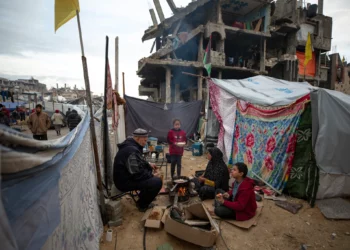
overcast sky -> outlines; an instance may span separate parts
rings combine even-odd
[[[35,77],[50,87],[58,83],[61,87],[65,83],[72,88],[75,84],[80,88],[84,87],[84,83],[81,62],[81,56],[76,17],[59,29],[55,35],[54,28],[54,0],[0,0],[0,76],[11,79]],[[86,57],[87,57],[91,87],[92,91],[99,94],[103,92],[104,78],[105,35],[110,36],[110,44],[109,57],[113,82],[114,85],[114,40],[117,35],[120,39],[119,50],[119,76],[121,86],[121,72],[125,72],[126,80],[126,95],[138,96],[138,87],[140,80],[136,74],[139,59],[149,56],[152,41],[142,43],[141,38],[144,32],[152,23],[148,10],[149,5],[153,6],[153,0],[135,0],[131,1],[113,0],[80,0],[82,30]],[[350,34],[349,30],[350,18],[350,0],[325,0],[324,14],[333,17],[333,46],[337,45],[337,51],[343,56],[350,60]],[[160,0],[166,17],[170,17],[172,13],[165,0]],[[177,6],[185,6],[192,0],[174,0]],[[317,0],[310,0],[311,3],[317,3]]]

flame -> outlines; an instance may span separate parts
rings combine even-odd
[[[181,196],[185,196],[186,194],[186,188],[184,187],[180,187],[178,190],[178,195]]]

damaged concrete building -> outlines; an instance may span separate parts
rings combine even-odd
[[[159,24],[154,10],[150,9],[153,25],[146,30],[141,41],[154,40],[151,52],[156,51],[148,57],[140,60],[137,74],[142,78],[139,88],[139,96],[150,96],[156,101],[169,103],[183,101],[204,100],[207,94],[207,81],[201,76],[207,76],[203,61],[205,50],[211,37],[211,48],[210,59],[212,66],[211,77],[222,79],[240,79],[258,75],[267,75],[282,79],[294,81],[306,79],[314,84],[319,84],[323,81],[327,81],[327,69],[320,66],[321,54],[331,49],[332,19],[323,15],[323,1],[319,0],[319,5],[310,5],[303,7],[298,0],[201,0],[193,1],[184,8],[177,8],[173,0],[166,0],[174,14],[172,17],[165,19],[159,0],[153,0],[160,22]],[[303,63],[304,52],[308,33],[311,33],[314,50],[312,61],[305,70],[299,66]]]

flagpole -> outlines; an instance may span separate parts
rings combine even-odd
[[[87,61],[84,53],[84,49],[80,21],[79,11],[77,9],[76,12],[79,32],[79,36],[80,40],[82,56],[82,61],[84,77],[86,92],[87,101],[89,106],[90,114],[90,127],[93,147],[95,164],[96,170],[99,193],[100,202],[102,218],[104,224],[106,223],[105,202],[103,191],[102,179],[100,167],[100,163],[97,144],[95,127],[92,106],[90,86],[88,72]]]
[[[104,100],[103,117],[103,121],[102,126],[103,124],[103,156],[104,164],[105,184],[107,191],[108,195],[109,194],[108,187],[108,175],[107,162],[108,154],[107,150],[108,144],[107,146],[108,127],[107,108],[107,95],[108,89],[107,91],[108,86],[107,82],[108,66],[108,53],[109,39],[107,35],[106,37],[106,42],[105,61],[105,77],[104,96]]]
[[[76,11],[78,26],[79,34],[81,49],[82,56],[85,57],[84,50],[84,48],[82,34],[80,21],[80,17],[79,12],[77,9]],[[86,80],[85,83],[86,85]]]

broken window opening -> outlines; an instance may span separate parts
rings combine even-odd
[[[260,70],[260,39],[252,39],[252,36],[246,36],[237,34],[232,36],[228,36],[225,42],[226,66],[238,67],[243,68],[253,69]]]
[[[171,54],[171,58],[173,59],[187,61],[198,61],[198,49],[200,37],[198,36],[196,36],[177,49],[172,53]]]
[[[223,16],[223,22],[225,25],[241,29],[258,31],[263,32],[265,32],[265,17],[263,16],[257,18],[253,15],[250,13],[244,16],[242,16],[232,13],[223,11],[222,18]]]
[[[193,97],[193,93],[194,89],[197,89],[197,78],[195,77],[184,74],[181,72],[188,72],[186,73],[196,74],[196,69],[188,67],[175,67],[172,71],[172,79],[171,83],[172,93],[172,98],[173,102],[177,102],[182,101],[188,102],[194,100]],[[179,85],[179,89],[180,93],[177,93],[176,85],[178,84]]]

